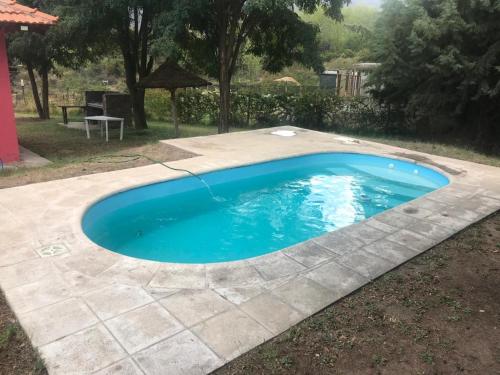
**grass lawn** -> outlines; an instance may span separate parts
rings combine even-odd
[[[99,131],[95,130],[91,133],[91,140],[87,139],[84,131],[76,129],[70,129],[57,124],[61,119],[42,121],[26,118],[17,118],[17,125],[18,134],[21,145],[53,162],[49,165],[41,168],[7,170],[0,174],[0,188],[4,188],[26,184],[107,171],[151,164],[151,161],[145,158],[109,159],[99,157],[110,155],[144,155],[150,158],[164,162],[176,160],[194,156],[193,154],[177,148],[160,143],[159,140],[173,138],[175,133],[171,123],[149,122],[149,128],[145,130],[126,129],[124,140],[119,142],[119,130],[113,130],[110,134],[110,139],[108,143],[99,135]],[[199,126],[180,126],[180,137],[188,137],[215,134],[217,127]]]
[[[485,155],[465,146],[458,146],[445,144],[414,140],[406,138],[374,136],[352,136],[355,138],[363,139],[369,141],[386,144],[411,150],[463,160],[500,167],[500,155]]]
[[[497,213],[447,240],[434,248],[392,271],[266,343],[243,355],[216,372],[220,375],[241,374],[452,374],[460,373],[481,374],[500,373],[500,215]],[[90,140],[86,140],[84,132],[60,127],[55,120],[42,122],[24,118],[17,121],[21,145],[53,161],[52,165],[41,168],[4,171],[0,176],[0,188],[148,164],[149,160],[143,158],[120,163],[90,160],[94,157],[111,154],[141,154],[162,161],[174,160],[194,156],[188,152],[161,144],[157,140],[173,137],[173,127],[169,124],[152,122],[146,131],[127,131],[124,142],[118,142],[115,133],[107,144],[97,134]],[[46,374],[41,361],[0,292],[0,374]],[[486,156],[465,148],[393,138],[362,137],[367,140],[389,144],[409,149],[487,164],[500,166],[500,158]],[[182,126],[181,137],[212,134],[217,130],[212,127]]]

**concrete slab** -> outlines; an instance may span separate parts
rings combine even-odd
[[[362,248],[343,255],[335,261],[345,266],[370,279],[374,279],[395,267],[396,263],[383,258],[363,250]]]
[[[189,331],[184,331],[176,335],[136,354],[134,357],[146,375],[183,374],[201,375],[209,373],[222,365],[223,362],[201,341]]]
[[[87,294],[83,296],[86,302],[97,315],[100,319],[105,320],[149,303],[153,302],[153,298],[146,293],[142,288],[116,284]]]
[[[326,248],[332,252],[337,255],[341,255],[355,250],[360,248],[365,244],[360,240],[352,237],[339,231],[335,231],[326,234],[320,237],[314,238],[313,241],[319,245]]]
[[[205,321],[194,327],[192,331],[216,353],[226,361],[228,361],[271,338],[273,334],[247,315],[236,309],[232,309]]]
[[[153,303],[128,312],[106,321],[105,325],[122,346],[126,349],[128,353],[132,354],[151,345],[156,343],[181,331],[185,328],[174,318],[158,303]]]
[[[144,375],[143,371],[141,371],[137,365],[132,360],[128,358],[99,371],[92,375]]]
[[[206,265],[160,263],[131,258],[108,251],[92,243],[81,230],[81,217],[89,205],[106,195],[138,186],[184,176],[185,172],[173,171],[158,164],[0,190],[0,284],[11,306],[46,361],[50,373],[83,373],[97,371],[101,374],[122,374],[207,373],[307,316],[357,289],[385,271],[424,251],[469,225],[500,208],[500,169],[492,167],[411,151],[428,159],[431,168],[461,171],[456,175],[449,175],[450,185],[366,220],[286,249],[248,260]],[[281,158],[321,152],[358,152],[398,158],[410,152],[399,148],[363,141],[346,143],[334,135],[290,127],[280,129],[296,131],[296,137],[278,137],[270,134],[271,129],[165,141],[200,156],[169,163],[174,167],[199,173]],[[241,149],[251,149],[252,153],[241,153]]]
[[[187,327],[193,326],[199,322],[230,309],[233,307],[229,302],[213,291],[209,289],[202,289],[198,290],[194,289],[185,289],[161,300],[160,303]]]
[[[306,267],[280,252],[276,252],[268,255],[250,259],[248,263],[254,266],[260,274],[266,280],[273,280],[285,276],[298,273],[299,272],[306,269]]]
[[[312,267],[327,261],[331,259],[337,255],[326,249],[315,242],[311,240],[286,249],[281,252],[290,257],[296,261],[300,263],[306,267]]]
[[[335,296],[332,299],[336,300],[341,298],[367,283],[369,279],[357,273],[352,270],[332,261],[308,272],[304,274],[304,276],[333,291]]]
[[[289,305],[305,314],[307,316],[314,314],[328,305],[329,305],[328,301],[331,300],[333,294],[332,291],[309,279],[304,277],[299,277],[275,289],[272,293],[278,297]]]
[[[18,315],[20,321],[34,345],[38,346],[46,344],[96,324],[100,321],[82,300],[71,298],[62,302],[54,304],[26,313]],[[57,315],[57,319],[53,318]]]
[[[50,374],[59,374],[64,375],[81,373],[82,374],[94,372],[110,365],[126,357],[126,353],[102,325],[99,324],[88,329],[66,337],[62,339],[40,347],[39,349],[42,356],[45,360],[45,364]]]
[[[250,316],[274,334],[278,334],[302,320],[307,316],[278,299],[276,296],[269,293],[263,293],[241,304],[240,308]]]

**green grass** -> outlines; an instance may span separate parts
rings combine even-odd
[[[84,131],[76,129],[70,129],[57,124],[61,119],[41,121],[30,119],[17,119],[17,129],[21,145],[50,160],[57,165],[82,162],[93,156],[114,153],[134,147],[156,143],[160,140],[174,138],[174,129],[172,124],[163,122],[149,122],[149,128],[145,130],[126,129],[124,139],[121,143],[118,138],[120,132],[116,129],[110,131],[110,140],[107,144],[104,139],[100,137],[99,131],[94,130],[91,134],[91,140],[87,139]],[[218,131],[215,127],[202,126],[180,126],[180,137],[189,137],[214,134]]]
[[[416,151],[435,155],[442,156],[484,164],[500,167],[500,155],[487,155],[476,151],[470,147],[444,144],[442,143],[430,142],[387,136],[353,136],[353,137],[369,141],[381,143]]]

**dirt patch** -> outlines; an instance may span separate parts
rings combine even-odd
[[[277,337],[233,361],[214,373],[218,375],[233,374],[444,374],[500,374],[500,212],[469,228],[418,257],[362,288],[358,291],[311,317]]]
[[[27,336],[22,329],[8,305],[2,292],[0,292],[0,374],[5,375],[47,375],[43,362],[36,351],[32,347]]]
[[[0,188],[5,188],[59,179],[91,174],[135,167],[152,164],[151,159],[166,162],[174,161],[193,157],[198,155],[176,147],[162,143],[155,143],[142,146],[129,148],[121,151],[109,154],[115,157],[107,158],[105,154],[98,157],[89,157],[83,160],[68,164],[61,165],[56,163],[53,165],[42,168],[30,169],[7,170],[0,174]],[[116,157],[120,155],[127,155],[130,157]],[[139,157],[139,155],[147,156],[147,158]],[[59,152],[64,153],[65,149]]]
[[[393,155],[413,160],[419,162],[424,163],[435,166],[448,173],[452,175],[458,175],[462,173],[462,172],[451,168],[443,164],[438,163],[427,157],[422,155],[405,153],[400,152],[392,153],[392,155]]]

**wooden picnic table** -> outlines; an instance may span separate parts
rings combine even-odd
[[[84,105],[63,105],[59,106],[62,109],[63,121],[63,122],[66,126],[68,123],[68,118],[67,109],[70,108],[75,108],[86,109],[86,106]]]

